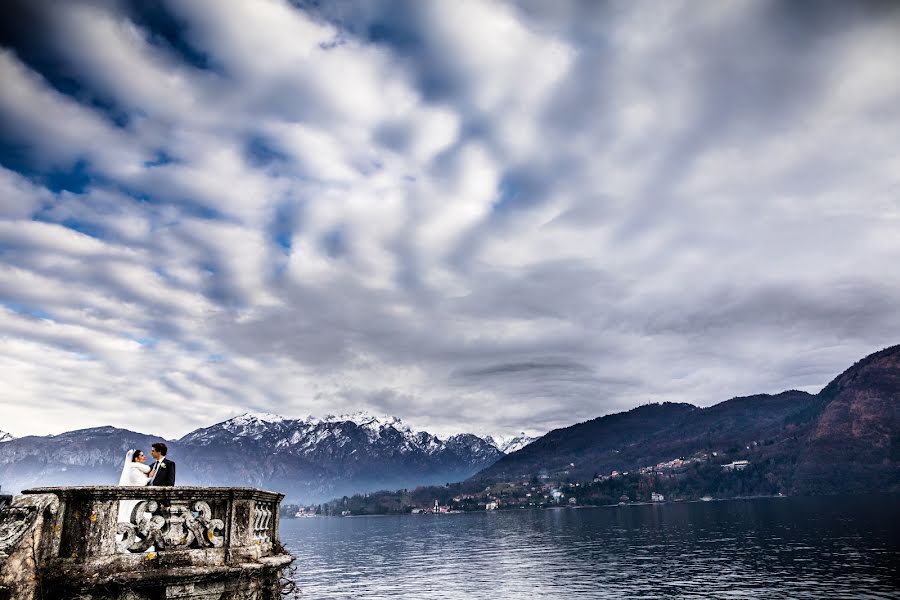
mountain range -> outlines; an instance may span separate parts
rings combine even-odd
[[[524,435],[498,442],[469,434],[461,434],[442,439],[430,433],[414,431],[396,417],[376,417],[364,412],[348,415],[290,420],[277,415],[249,413],[192,432],[179,439],[168,441],[169,455],[178,465],[178,483],[184,485],[238,485],[282,490],[291,500],[311,502],[351,493],[443,483],[464,479],[532,440]],[[41,485],[114,484],[118,479],[124,455],[129,448],[141,448],[149,454],[150,444],[162,438],[108,426],[74,431],[52,436],[26,436],[0,442],[0,484],[10,491]]]
[[[680,457],[703,455],[718,461],[749,460],[756,476],[769,482],[768,488],[799,494],[887,490],[900,491],[900,345],[864,357],[816,394],[796,390],[734,398],[703,409],[688,403],[650,404],[552,431],[535,440],[523,434],[504,439],[461,434],[442,439],[429,433],[413,431],[397,417],[376,417],[367,413],[291,420],[277,415],[248,413],[190,433],[169,443],[171,457],[178,463],[178,484],[252,486],[283,491],[291,501],[316,502],[344,495],[382,489],[396,489],[466,480],[471,484],[539,477],[580,482],[613,470],[636,470]],[[98,427],[49,436],[5,437],[0,432],[0,484],[10,491],[40,485],[115,484],[126,449],[136,447],[146,451],[159,437],[111,427]]]
[[[747,459],[760,478],[769,480],[771,489],[781,489],[794,494],[885,491],[900,491],[900,346],[891,347],[862,359],[815,394],[792,390],[773,395],[766,394],[735,398],[704,408],[684,403],[651,404],[552,431],[517,452],[508,454],[475,476],[474,481],[516,480],[545,475],[557,480],[583,481],[613,471],[637,470],[677,458],[705,455],[719,462]]]

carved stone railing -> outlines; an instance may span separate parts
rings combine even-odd
[[[125,553],[136,553],[145,552],[153,548],[157,549],[220,548],[224,546],[224,520],[212,517],[212,509],[207,501],[180,502],[165,505],[156,500],[141,500],[131,510],[128,522],[117,522],[117,533],[123,537],[118,542],[119,551]]]
[[[40,541],[30,543],[36,550],[34,568],[44,590],[53,590],[63,598],[63,590],[79,590],[83,597],[108,597],[95,595],[91,590],[116,588],[138,599],[142,588],[152,598],[161,586],[167,588],[164,597],[174,597],[172,589],[187,590],[182,597],[241,598],[246,596],[217,594],[227,581],[240,580],[244,586],[251,579],[277,580],[283,567],[294,559],[281,548],[278,531],[278,516],[282,494],[247,488],[92,486],[82,487],[37,488],[25,491],[14,503],[23,505],[23,524],[34,510],[28,508],[39,498],[44,499]],[[197,585],[214,592],[201,592]]]

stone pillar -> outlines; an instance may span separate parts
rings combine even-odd
[[[58,547],[58,543],[61,526],[59,522],[60,504],[56,496],[49,494],[17,496],[5,512],[0,523],[0,600],[36,600],[41,597],[39,586],[41,569],[46,560],[50,558]]]
[[[228,563],[238,563],[259,558],[259,554],[256,550],[255,546],[254,531],[255,501],[248,498],[237,498],[232,501],[230,518],[231,522],[228,557]]]
[[[61,541],[60,553],[63,558],[77,559],[89,556],[114,554],[116,550],[116,527],[118,512],[118,502],[109,498],[99,499],[79,497],[66,499],[64,503],[64,515],[65,527]]]

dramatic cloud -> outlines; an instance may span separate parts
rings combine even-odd
[[[0,37],[0,429],[21,435],[108,424],[172,436],[249,409],[299,417],[365,410],[392,413],[434,433],[535,433],[653,401],[684,401],[707,405],[738,395],[796,388],[815,392],[856,359],[900,339],[900,78],[900,11],[896,3],[665,2],[655,3],[441,1],[293,2],[270,0],[228,4],[203,0],[146,3],[106,0],[59,2],[6,2]]]

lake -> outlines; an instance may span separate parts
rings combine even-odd
[[[287,519],[281,520],[281,539],[297,558],[293,578],[303,591],[301,597],[313,599],[349,599],[572,598],[900,598],[900,496],[856,497],[775,498],[574,509],[521,510],[439,515]]]

